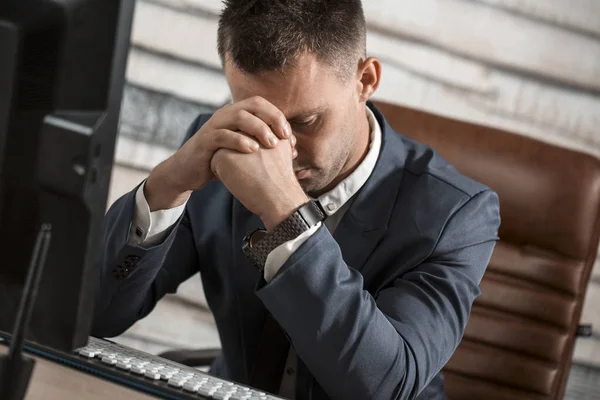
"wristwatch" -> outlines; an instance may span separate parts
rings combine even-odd
[[[244,237],[242,249],[247,258],[251,261],[253,265],[263,272],[268,254],[283,243],[296,238],[319,222],[325,220],[326,214],[318,202],[312,200],[299,208],[270,232],[268,232],[264,229],[258,229],[249,233]]]

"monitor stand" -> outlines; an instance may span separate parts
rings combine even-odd
[[[24,338],[28,327],[39,286],[40,280],[44,267],[51,237],[51,225],[43,224],[39,230],[30,262],[29,269],[19,306],[18,312],[8,354],[0,356],[0,398],[4,400],[20,400],[24,398],[26,393],[35,361],[31,358],[23,355]]]

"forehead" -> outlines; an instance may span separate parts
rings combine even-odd
[[[307,54],[298,58],[294,67],[288,67],[283,72],[277,71],[270,71],[258,74],[248,74],[240,70],[231,62],[227,61],[225,65],[225,74],[235,102],[254,96],[264,97],[282,111],[286,117],[290,118],[315,108],[326,108],[338,99],[341,91],[347,89],[337,74],[334,68],[317,60],[314,56]]]

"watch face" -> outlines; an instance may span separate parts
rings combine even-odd
[[[250,239],[250,243],[249,243],[251,248],[257,243],[266,235],[267,231],[265,230],[257,230],[251,235]]]

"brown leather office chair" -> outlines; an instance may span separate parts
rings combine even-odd
[[[446,391],[450,400],[467,399],[545,399],[562,399],[568,377],[576,334],[588,281],[597,252],[600,233],[600,160],[594,157],[556,147],[515,134],[445,118],[399,106],[376,103],[394,129],[434,148],[464,174],[484,183],[499,194],[501,218],[500,238],[481,284],[483,293],[476,301],[462,342],[444,370]]]
[[[481,284],[483,293],[476,302],[462,342],[445,369],[446,390],[450,399],[493,400],[562,399],[569,371],[574,343],[586,288],[596,254],[600,232],[600,160],[510,133],[445,118],[403,107],[376,103],[390,123],[398,131],[433,147],[465,174],[489,186],[499,194],[502,219],[500,237],[487,272]],[[214,349],[179,350],[162,353],[163,357],[194,366],[210,364],[216,353]]]

